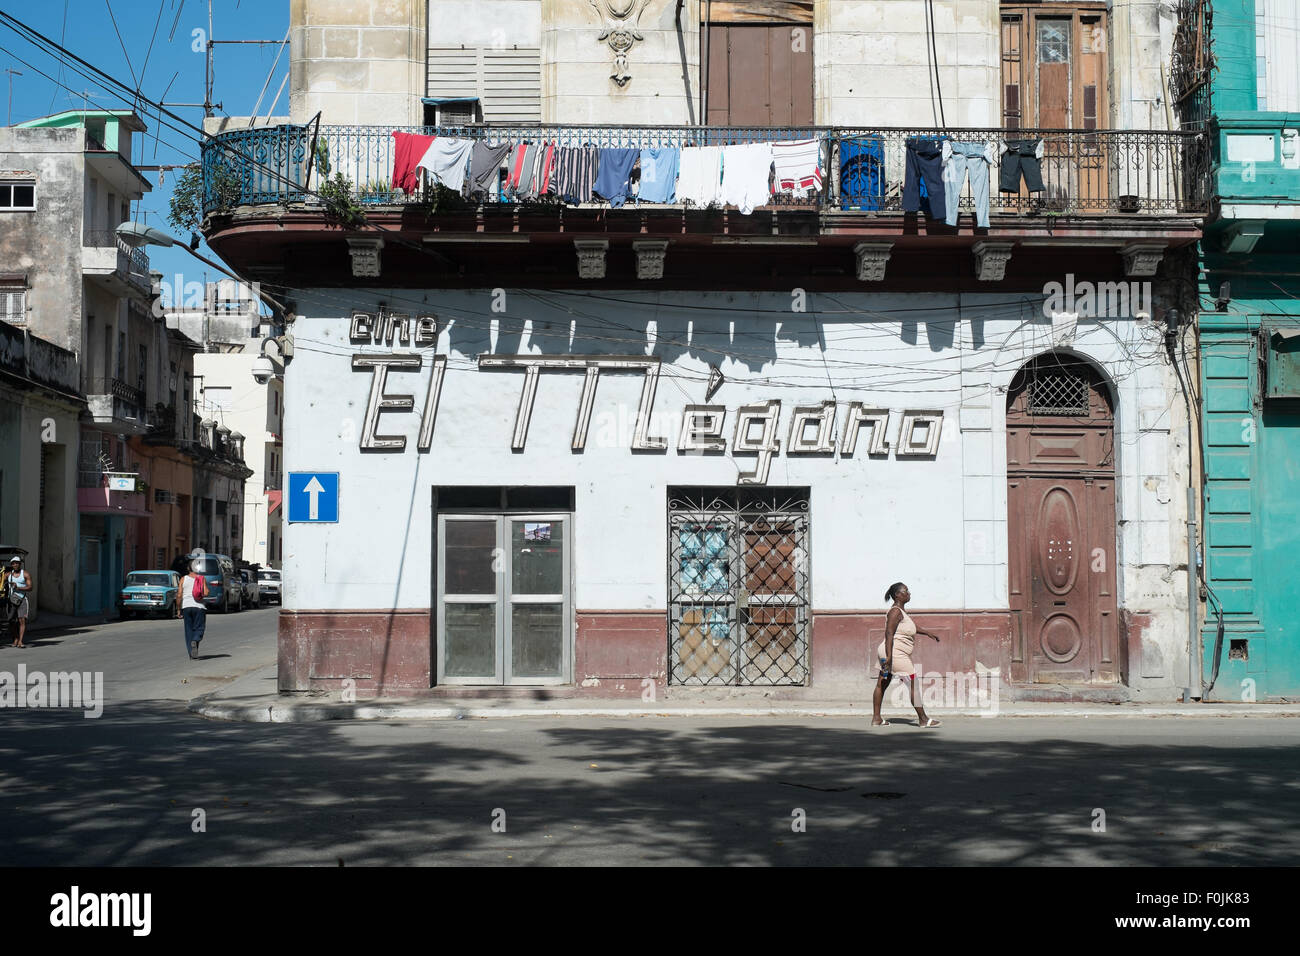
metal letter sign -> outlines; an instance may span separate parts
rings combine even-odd
[[[339,510],[339,473],[290,472],[288,476],[287,508],[289,522],[320,523],[337,523]]]

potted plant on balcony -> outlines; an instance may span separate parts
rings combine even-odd
[[[204,174],[201,166],[195,164],[186,167],[174,186],[169,202],[168,222],[180,231],[199,232],[204,218],[205,192]],[[240,204],[242,187],[239,175],[231,163],[219,160],[211,166],[210,185],[206,198],[212,205],[210,212],[226,211]]]
[[[324,205],[325,218],[344,226],[357,226],[365,221],[364,210],[354,197],[355,190],[352,181],[340,173],[336,173],[332,179],[322,180],[317,190],[318,194]]]
[[[364,205],[386,203],[391,199],[392,192],[388,180],[380,180],[376,181],[367,181],[366,185],[359,191],[360,202]]]

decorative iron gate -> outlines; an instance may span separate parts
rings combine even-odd
[[[806,683],[809,616],[809,502],[808,489],[671,489],[669,495],[669,643],[670,683],[687,685],[801,685]]]

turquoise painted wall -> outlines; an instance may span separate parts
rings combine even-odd
[[[87,126],[87,120],[103,120],[104,131],[101,141],[105,148],[111,151],[119,151],[119,138],[120,120],[110,111],[72,111],[32,120],[16,125],[25,128],[83,128]]]
[[[1237,287],[1246,281],[1236,276],[1229,313],[1201,313],[1202,384],[1204,404],[1206,577],[1224,610],[1225,632],[1214,699],[1241,700],[1251,678],[1258,700],[1300,696],[1300,504],[1300,401],[1261,401],[1259,326],[1300,328],[1300,298],[1237,298]],[[1217,617],[1210,613],[1203,630],[1206,680],[1212,672]],[[1245,641],[1246,660],[1230,659],[1233,640]],[[1300,296],[1300,284],[1291,282],[1291,290]],[[1228,273],[1210,272],[1216,278]]]
[[[1254,0],[1212,0],[1213,19],[1212,34],[1213,52],[1216,58],[1217,72],[1212,82],[1213,90],[1212,106],[1215,112],[1254,111],[1257,107],[1256,82],[1255,23],[1256,12]]]
[[[1260,364],[1271,344],[1259,338],[1260,327],[1300,328],[1300,220],[1272,217],[1271,207],[1300,204],[1300,173],[1280,167],[1280,137],[1274,163],[1254,163],[1246,176],[1243,164],[1226,162],[1227,134],[1267,135],[1295,125],[1298,117],[1256,111],[1255,3],[1251,0],[1214,0],[1213,41],[1217,67],[1212,89],[1215,135],[1213,176],[1220,202],[1240,204],[1266,219],[1263,235],[1249,251],[1225,252],[1235,221],[1212,215],[1201,244],[1200,323],[1206,579],[1223,606],[1225,630],[1214,700],[1300,698],[1300,400],[1263,400]],[[1217,619],[1211,611],[1202,632],[1206,681],[1212,672]],[[1224,281],[1229,282],[1231,299],[1223,313],[1214,309],[1213,301]],[[1243,657],[1232,657],[1234,640]]]

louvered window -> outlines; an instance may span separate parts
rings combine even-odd
[[[25,287],[23,283],[6,283],[0,283],[0,319],[11,324],[24,324],[26,315]]]
[[[427,97],[437,102],[438,122],[443,125],[456,125],[478,121],[493,124],[539,123],[541,119],[540,49],[536,47],[515,47],[499,49],[488,47],[431,47],[428,52]],[[468,113],[476,106],[482,114],[477,120]]]

